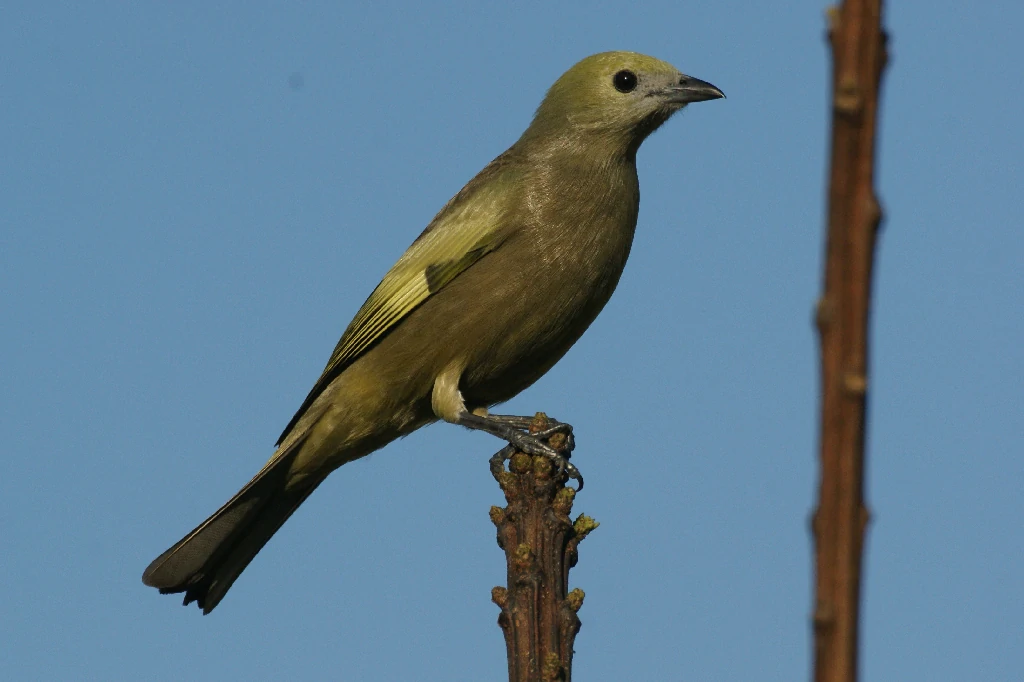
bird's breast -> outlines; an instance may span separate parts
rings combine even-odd
[[[522,212],[520,226],[499,249],[485,258],[493,261],[477,273],[467,272],[463,284],[493,293],[484,297],[494,305],[486,323],[482,319],[477,339],[464,375],[463,390],[467,400],[482,405],[505,401],[531,384],[561,358],[590,325],[612,295],[628,258],[636,225],[638,202],[634,170],[630,179],[572,176],[558,185],[541,186],[546,196],[532,196],[533,210]]]

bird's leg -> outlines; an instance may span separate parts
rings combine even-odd
[[[579,490],[583,485],[583,479],[578,469],[568,461],[568,456],[574,445],[571,425],[560,422],[538,433],[529,433],[528,430],[533,423],[533,418],[505,415],[481,415],[465,412],[457,418],[457,423],[467,428],[483,431],[507,441],[510,445],[528,454],[548,457],[555,463],[560,473],[564,472],[579,483]],[[564,455],[545,441],[557,432],[566,435]],[[504,455],[506,448],[500,454]]]

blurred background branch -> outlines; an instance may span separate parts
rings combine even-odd
[[[828,11],[828,36],[833,55],[832,144],[828,197],[824,291],[817,305],[816,320],[821,342],[821,412],[820,443],[821,471],[818,507],[812,520],[816,549],[816,595],[813,619],[815,650],[814,677],[819,682],[851,682],[857,678],[859,604],[864,535],[869,516],[863,500],[871,286],[875,245],[882,212],[874,190],[875,151],[880,80],[886,61],[886,35],[882,28],[882,0],[847,0]]]

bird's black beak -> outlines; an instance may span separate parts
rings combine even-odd
[[[666,88],[662,93],[668,103],[684,105],[689,103],[712,100],[725,97],[724,93],[717,87],[705,81],[688,76],[682,75],[677,83]]]

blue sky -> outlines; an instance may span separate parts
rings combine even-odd
[[[724,89],[729,99],[690,107],[645,143],[638,160],[643,195],[636,241],[618,292],[587,334],[545,378],[505,407],[510,412],[546,411],[575,424],[586,489],[575,506],[603,524],[584,544],[570,583],[586,591],[575,668],[579,680],[797,680],[810,673],[811,552],[808,522],[816,493],[817,349],[810,318],[820,281],[829,62],[821,3],[719,3],[415,4],[393,3],[12,3],[0,24],[0,320],[0,410],[7,458],[0,484],[1,668],[13,679],[183,679],[500,680],[505,674],[504,645],[488,592],[505,577],[487,510],[502,500],[486,464],[499,442],[449,425],[433,425],[335,473],[270,542],[210,617],[141,585],[145,564],[232,495],[271,454],[273,442],[317,376],[340,333],[380,277],[447,199],[518,137],[551,81],[582,56],[612,48],[650,53]],[[1024,618],[1024,459],[1024,263],[1019,4],[992,1],[963,10],[918,1],[890,3],[891,62],[885,79],[878,179],[887,218],[880,241],[873,326],[868,497],[873,516],[867,539],[862,666],[864,680],[1019,679]]]

